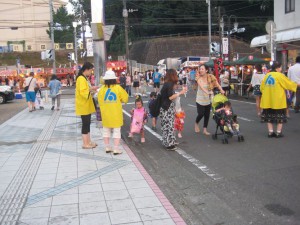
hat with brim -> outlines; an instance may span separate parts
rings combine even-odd
[[[104,80],[110,80],[117,79],[117,78],[114,71],[106,71],[104,76],[103,79]]]

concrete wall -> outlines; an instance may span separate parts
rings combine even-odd
[[[7,46],[8,41],[14,42],[14,51],[18,51],[29,50],[29,47],[31,47],[31,51],[39,51],[51,48],[50,47],[50,39],[46,31],[48,28],[48,23],[50,20],[50,11],[48,1],[42,0],[0,0],[0,7],[1,11],[0,16],[0,26],[1,30],[0,41],[0,46]],[[54,1],[54,8],[56,9],[61,6],[63,2]],[[25,41],[25,46],[18,42],[20,41]],[[18,27],[18,30],[12,30],[11,27]],[[42,49],[43,46],[46,49]]]
[[[295,2],[295,11],[293,12],[286,13],[285,10],[285,0],[274,0],[274,21],[276,24],[276,30],[279,31],[293,28],[300,27],[300,21],[299,17],[300,9],[300,1],[298,0],[294,0]],[[298,15],[297,13],[298,11]]]

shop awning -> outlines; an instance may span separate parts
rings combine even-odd
[[[300,39],[300,28],[293,28],[295,29],[291,29],[283,31],[276,32],[276,42],[279,43],[286,43],[290,42],[299,41]],[[256,47],[265,46],[268,41],[267,37],[270,35],[262,35],[264,36],[259,36],[252,39],[250,47]]]

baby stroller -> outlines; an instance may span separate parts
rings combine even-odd
[[[244,136],[240,133],[239,129],[239,125],[237,121],[237,116],[232,113],[231,107],[230,106],[230,111],[227,111],[223,108],[225,104],[231,106],[229,101],[227,97],[221,94],[218,94],[213,97],[212,104],[213,119],[215,120],[217,127],[216,125],[216,130],[214,134],[212,134],[212,139],[217,140],[218,136],[222,136],[222,143],[224,144],[228,144],[228,138],[230,138],[234,136],[237,136],[239,142],[243,142],[244,140]],[[218,133],[219,127],[220,129],[220,133]]]

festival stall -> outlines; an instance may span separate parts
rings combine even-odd
[[[122,72],[126,72],[127,68],[127,64],[126,61],[108,61],[106,64],[107,71],[108,70],[113,70],[116,74],[117,78],[118,77],[120,76]]]

